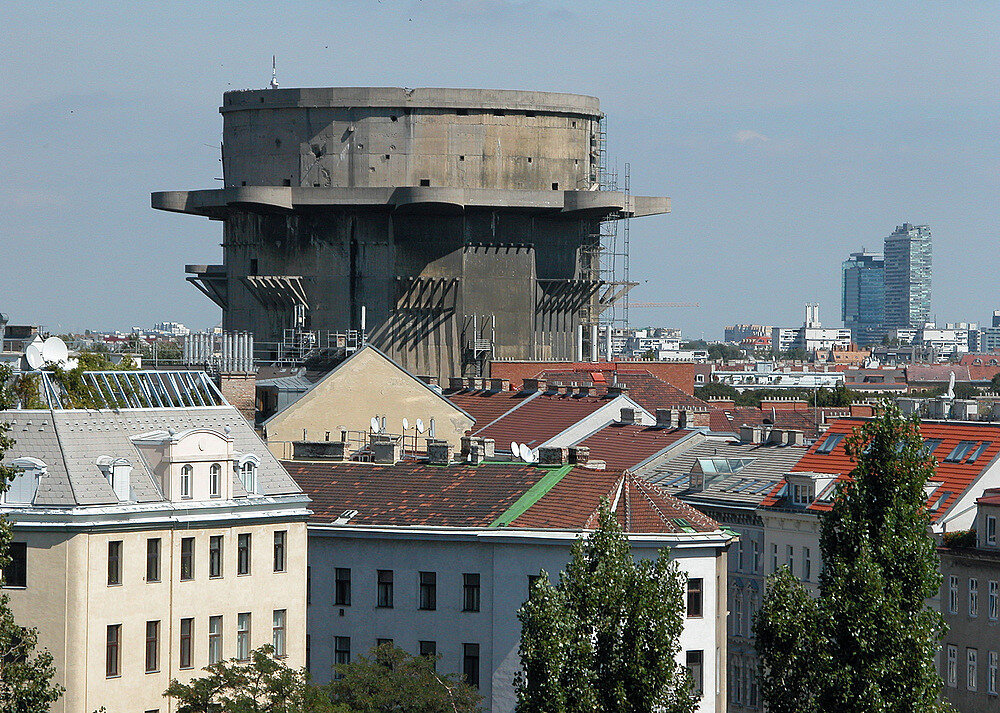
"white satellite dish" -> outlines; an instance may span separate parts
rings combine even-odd
[[[408,419],[405,417],[403,417],[402,422],[402,426],[404,430],[404,431],[409,429],[410,425]]]
[[[510,442],[510,451],[513,457],[519,457],[520,452],[519,449],[519,444],[515,441]]]
[[[521,459],[526,463],[530,463],[535,462],[532,451],[526,444],[520,444],[519,451]]]
[[[65,364],[69,356],[69,351],[65,343],[59,337],[50,337],[42,343],[41,354],[43,358],[46,362],[58,364]]]
[[[379,429],[379,422],[378,418],[373,416],[370,420],[370,425],[372,432],[378,433]]]
[[[418,418],[417,417],[415,425],[416,429],[419,433],[423,433],[425,429],[424,430],[424,425],[422,419]]]
[[[28,345],[25,350],[25,358],[29,367],[34,370],[40,369],[43,365],[45,361],[40,344],[33,342]]]

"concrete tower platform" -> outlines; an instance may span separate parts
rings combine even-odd
[[[254,332],[257,343],[280,340],[285,329],[342,331],[361,328],[361,307],[365,306],[370,340],[412,372],[437,376],[476,375],[490,359],[575,359],[580,320],[593,320],[608,290],[595,266],[601,220],[669,212],[669,199],[600,190],[600,112],[598,99],[583,95],[499,90],[370,88],[301,88],[226,92],[222,107],[224,188],[152,193],[153,208],[203,216],[224,222],[223,264],[187,266],[188,278],[224,310],[223,329]]]

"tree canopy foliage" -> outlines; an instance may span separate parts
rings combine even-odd
[[[52,655],[48,651],[34,652],[37,645],[37,631],[18,625],[10,608],[8,595],[0,589],[0,713],[47,713],[52,703],[58,700],[64,690],[51,682],[55,674]],[[12,539],[11,524],[4,518],[0,518],[0,585],[3,580],[3,569],[10,564],[9,545]],[[13,444],[8,435],[9,425],[0,421],[0,459]],[[13,474],[9,468],[0,464],[0,493],[5,491]]]
[[[925,453],[916,420],[903,418],[895,407],[886,405],[875,419],[854,430],[846,449],[856,464],[847,481],[839,487],[830,512],[821,515],[820,547],[823,565],[817,599],[812,598],[785,567],[773,576],[754,627],[762,668],[761,690],[769,711],[776,713],[835,713],[926,713],[950,710],[939,698],[941,683],[933,661],[944,629],[942,616],[926,603],[937,594],[940,581],[939,563],[926,506],[925,484],[935,476],[934,459]]]
[[[335,666],[339,677],[326,686],[314,685],[305,669],[293,669],[273,657],[273,647],[265,646],[253,651],[248,662],[229,660],[207,666],[206,675],[184,684],[173,680],[164,695],[175,698],[178,713],[381,713],[387,711],[406,711],[410,713],[477,713],[481,699],[477,691],[454,674],[438,674],[435,670],[435,660],[429,657],[411,655],[389,644],[374,648],[370,657],[360,656],[352,663]]]
[[[637,713],[641,712],[690,713],[699,703],[688,670],[675,662],[684,621],[686,577],[663,551],[656,560],[635,560],[627,537],[605,503],[602,507],[599,527],[590,537],[582,537],[573,545],[570,563],[554,586],[544,571],[533,584],[529,599],[517,613],[522,625],[520,652],[523,673],[517,679],[519,713]]]
[[[702,399],[717,398],[734,400],[735,406],[760,407],[765,398],[776,398],[800,400],[819,407],[847,407],[853,402],[854,395],[841,383],[831,388],[823,387],[816,389],[799,388],[777,389],[760,388],[756,389],[747,389],[741,392],[732,386],[717,382],[712,382],[695,388],[694,396]]]

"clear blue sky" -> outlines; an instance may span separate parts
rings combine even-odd
[[[220,223],[150,210],[150,191],[218,186],[221,94],[227,89],[265,87],[274,52],[282,86],[384,85],[520,88],[596,94],[609,118],[610,150],[619,163],[630,160],[633,192],[672,196],[673,214],[632,221],[634,296],[639,301],[699,302],[700,309],[634,310],[634,320],[681,327],[689,337],[721,338],[722,326],[734,322],[801,323],[804,302],[819,301],[825,324],[839,324],[839,262],[860,247],[881,249],[881,239],[901,221],[930,224],[934,237],[933,311],[941,321],[985,321],[1000,302],[997,274],[1000,171],[1000,3],[784,3],[346,0],[342,2],[140,3],[6,3],[0,9],[3,91],[0,95],[0,264],[3,276],[0,307],[15,322],[40,322],[52,329],[121,328],[172,319],[200,329],[219,321],[219,311],[184,280],[183,264],[220,261]]]

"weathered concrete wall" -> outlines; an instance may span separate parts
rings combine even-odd
[[[254,185],[288,185],[321,187],[422,186],[522,189],[538,188],[562,190],[586,187],[597,169],[591,143],[600,114],[596,98],[552,93],[423,89],[410,92],[392,88],[332,88],[305,90],[297,89],[227,92],[224,98],[224,172],[227,186]]]

